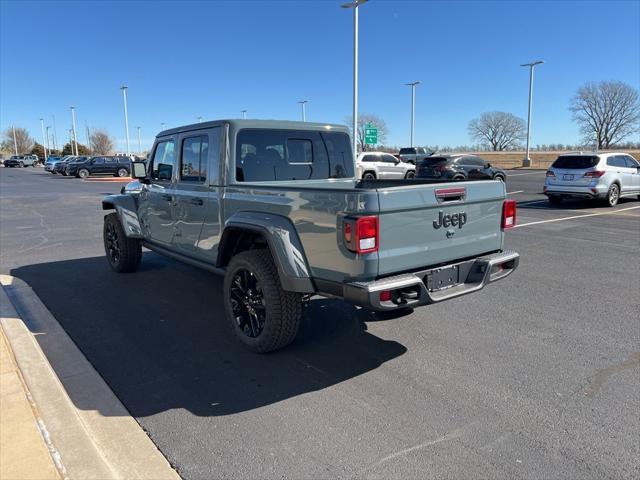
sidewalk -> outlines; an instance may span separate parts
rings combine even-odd
[[[0,329],[0,478],[4,480],[33,479],[61,479],[62,476],[55,465],[39,426],[40,419],[34,405],[30,401],[30,396],[8,345],[2,329]]]

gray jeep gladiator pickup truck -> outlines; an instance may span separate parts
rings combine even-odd
[[[147,164],[133,162],[133,181],[119,194],[103,198],[102,209],[115,211],[105,216],[103,234],[107,261],[116,272],[134,272],[139,266],[143,246],[156,252],[224,275],[224,309],[228,322],[240,341],[252,351],[265,352],[280,349],[294,340],[298,330],[303,302],[314,295],[340,298],[367,309],[382,311],[409,309],[473,292],[512,273],[518,265],[519,254],[503,250],[504,230],[515,225],[515,202],[505,199],[505,183],[491,180],[448,183],[431,180],[357,180],[354,175],[354,159],[347,127],[304,122],[242,120],[221,120],[175,128],[158,133]]]

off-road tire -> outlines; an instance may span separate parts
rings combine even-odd
[[[415,172],[413,171],[408,171],[405,175],[405,179],[414,179],[415,177]]]
[[[548,198],[550,204],[554,205],[558,205],[562,203],[563,199],[563,197],[558,195],[549,195]]]
[[[113,270],[119,273],[128,273],[135,272],[138,268],[141,260],[142,252],[141,243],[139,240],[126,237],[124,230],[118,217],[117,213],[113,212],[104,217],[103,234],[103,239],[106,257],[109,264]],[[117,244],[119,254],[116,259],[110,252],[110,241],[114,241],[108,238],[109,233],[115,233],[117,237],[115,240]]]
[[[84,168],[80,168],[82,169],[79,169],[76,175],[76,177],[84,179],[89,177],[90,176],[90,172],[86,169]],[[86,174],[83,174],[83,172],[86,172]]]
[[[363,180],[375,180],[376,178],[376,177],[375,173],[371,172],[365,172],[362,177]]]
[[[229,263],[224,279],[223,293],[224,297],[225,316],[237,339],[249,350],[260,353],[270,352],[283,348],[294,340],[298,332],[302,310],[302,297],[299,293],[283,291],[277,269],[269,251],[265,249],[256,249],[242,252],[234,256]],[[248,270],[258,281],[262,291],[266,315],[263,329],[255,338],[247,335],[240,329],[233,311],[231,290],[234,277],[239,270]]]
[[[618,204],[620,197],[620,188],[617,183],[613,183],[610,187],[604,200],[605,205],[610,207],[614,207]]]

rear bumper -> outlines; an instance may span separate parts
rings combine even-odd
[[[593,185],[575,187],[577,186],[549,185],[545,185],[544,191],[543,193],[548,196],[553,195],[565,197],[586,198],[602,198],[606,197],[608,190],[608,186],[600,183]]]
[[[454,263],[431,269],[388,277],[369,282],[357,282],[345,284],[343,288],[343,298],[349,302],[372,310],[385,311],[407,308],[412,308],[450,299],[480,290],[490,283],[506,278],[516,269],[519,263],[519,254],[512,251],[503,251],[462,262]],[[436,274],[453,267],[457,274],[460,282],[442,289],[429,288],[430,278]],[[391,300],[380,301],[380,293],[387,290],[391,291]]]

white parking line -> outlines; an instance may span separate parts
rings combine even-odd
[[[507,176],[508,178],[516,176],[530,175],[539,174],[545,174],[546,172],[546,170],[542,170],[544,171],[531,172],[525,173],[512,174],[508,173]]]
[[[640,206],[635,206],[622,209],[603,212],[594,213],[560,218],[531,222],[523,224],[516,225],[514,228],[524,227],[527,226],[539,224],[549,223],[588,217],[615,214],[619,212],[637,209],[640,208]]]
[[[510,195],[519,193],[523,193],[525,191],[520,190],[520,191],[507,192],[507,195]]]

